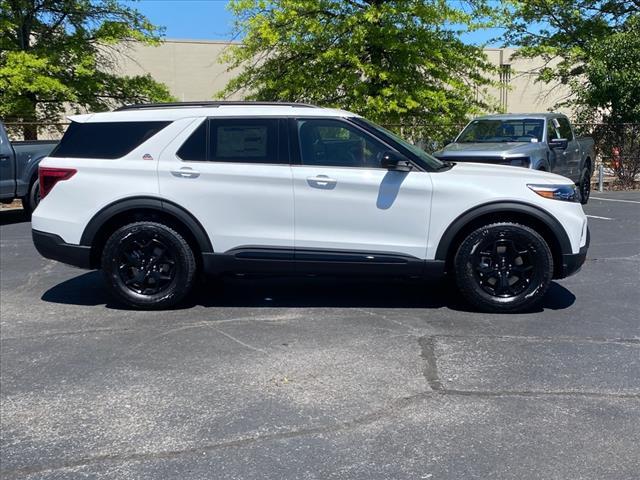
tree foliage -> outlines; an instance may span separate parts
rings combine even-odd
[[[428,121],[457,122],[464,120],[467,115],[487,107],[477,91],[490,83],[485,74],[491,69],[480,47],[463,44],[459,37],[461,31],[480,27],[474,16],[486,17],[488,10],[484,3],[477,1],[465,12],[458,3],[442,0],[231,0],[230,8],[236,16],[236,29],[243,42],[230,50],[223,60],[241,71],[218,96],[224,97],[241,90],[249,98],[260,100],[300,101],[348,109],[384,123],[394,123],[402,117],[417,116]]]
[[[519,46],[517,55],[523,57],[543,57],[546,66],[538,71],[538,79],[545,82],[559,82],[570,87],[572,96],[567,103],[572,104],[584,119],[597,116],[612,121],[640,121],[637,106],[628,101],[631,86],[637,92],[638,65],[637,60],[639,54],[638,44],[640,0],[511,0],[504,13],[510,18],[504,39],[505,44]]]
[[[133,41],[154,44],[159,42],[161,31],[134,9],[116,0],[0,0],[0,114],[7,122],[58,122],[62,113],[70,106],[78,110],[101,111],[125,102],[156,101],[171,99],[168,89],[148,76],[121,76],[114,74],[119,54],[125,53],[128,43]],[[34,128],[25,127],[25,137],[34,139],[36,132]]]

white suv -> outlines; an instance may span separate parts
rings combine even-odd
[[[589,239],[586,219],[573,181],[561,176],[514,167],[477,164],[455,164],[439,161],[387,130],[350,112],[298,104],[244,102],[206,102],[128,106],[112,112],[75,116],[58,147],[40,164],[41,201],[33,216],[33,241],[43,256],[84,268],[102,268],[109,289],[124,303],[138,308],[165,308],[179,303],[192,289],[197,273],[374,274],[417,277],[450,274],[467,300],[482,310],[513,312],[528,308],[540,300],[553,278],[561,278],[576,272],[585,260]]]

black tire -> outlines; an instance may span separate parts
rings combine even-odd
[[[35,209],[40,202],[40,198],[39,179],[35,178],[31,184],[28,191],[27,196],[22,198],[22,202],[23,208],[27,214],[31,214]]]
[[[494,312],[516,312],[529,309],[539,302],[546,292],[552,280],[554,268],[552,254],[545,240],[534,230],[526,226],[509,222],[503,222],[484,226],[470,233],[461,243],[454,259],[456,282],[465,299],[480,310]]]
[[[181,302],[191,291],[196,275],[196,263],[192,249],[183,237],[177,232],[164,224],[148,221],[142,221],[123,226],[114,232],[108,239],[102,252],[101,265],[109,289],[116,299],[129,306],[142,309],[161,309],[173,307]]]
[[[580,191],[582,204],[587,204],[590,196],[591,188],[591,177],[592,173],[590,167],[588,166],[582,170],[578,184],[577,184]]]

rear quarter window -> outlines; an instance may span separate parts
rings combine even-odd
[[[73,122],[69,127],[58,145],[49,156],[54,157],[111,159],[119,158],[129,153],[171,123],[167,121],[150,121],[148,122],[107,122],[81,123]]]

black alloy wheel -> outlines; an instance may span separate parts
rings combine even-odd
[[[123,284],[136,293],[142,295],[155,295],[167,289],[175,279],[176,273],[176,261],[164,239],[157,234],[142,230],[134,233],[130,233],[119,242],[118,256],[113,258],[114,265]]]
[[[549,247],[543,237],[530,227],[510,222],[501,222],[480,227],[468,235],[461,243],[454,259],[454,266],[457,285],[463,295],[469,302],[483,311],[502,312],[516,312],[530,308],[540,301],[546,292],[553,277],[553,258]]]
[[[196,266],[194,254],[188,242],[176,231],[164,224],[150,221],[142,221],[123,226],[114,232],[107,241],[102,253],[102,269],[110,289],[116,298],[129,306],[148,309],[168,308],[176,305],[191,291],[196,273]]]
[[[532,281],[534,274],[534,263],[531,258],[532,252],[530,245],[507,238],[500,238],[496,239],[490,238],[479,244],[472,256],[472,260],[477,281],[484,291],[494,296],[505,298],[518,295],[524,291]]]

